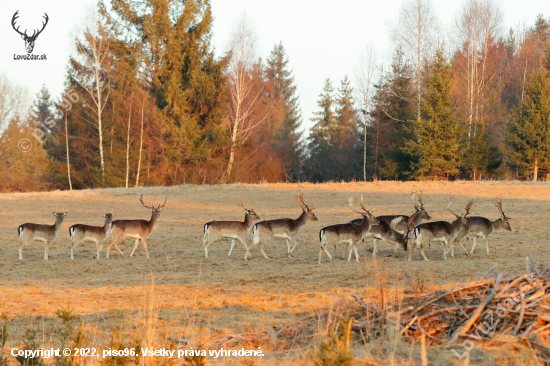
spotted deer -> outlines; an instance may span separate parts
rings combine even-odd
[[[151,202],[151,206],[146,206],[143,201],[143,195],[141,195],[139,200],[143,206],[151,211],[151,218],[149,221],[140,219],[132,220],[114,220],[112,223],[112,239],[108,244],[106,257],[109,258],[109,251],[111,246],[114,245],[118,252],[123,256],[124,255],[116,243],[122,238],[124,242],[125,238],[136,239],[134,247],[130,257],[132,257],[139,244],[140,238],[142,242],[146,253],[147,258],[149,258],[146,240],[158,226],[161,212],[165,206],[167,198],[165,193],[164,195],[164,203],[155,207]]]
[[[474,201],[470,201],[465,208],[465,213],[461,215],[455,214],[450,208],[453,202],[450,201],[446,209],[458,218],[451,223],[444,221],[439,221],[420,224],[414,228],[414,235],[415,239],[412,245],[408,260],[411,261],[411,257],[414,249],[419,248],[425,261],[428,261],[423,249],[425,243],[429,245],[432,241],[439,241],[443,243],[444,249],[443,259],[446,259],[447,247],[452,246],[455,239],[462,230],[467,231],[468,229],[467,217]]]
[[[456,237],[455,242],[461,246],[467,255],[469,254],[459,241],[468,235],[473,237],[473,243],[470,254],[474,253],[477,238],[484,238],[487,254],[489,254],[488,241],[488,237],[493,231],[503,229],[508,231],[512,231],[509,221],[512,217],[507,217],[504,212],[502,206],[502,199],[497,196],[495,204],[501,215],[499,219],[493,221],[484,217],[476,216],[468,217],[468,232],[462,232]],[[452,248],[452,256],[454,253],[454,245]]]
[[[373,210],[369,211],[365,208],[363,201],[363,196],[361,196],[360,203],[362,211],[352,211],[359,213],[363,216],[359,224],[351,223],[333,225],[322,228],[319,232],[320,247],[319,251],[318,264],[322,263],[321,262],[323,250],[332,261],[332,255],[327,251],[327,246],[332,245],[336,246],[339,243],[346,243],[349,250],[348,263],[351,259],[352,252],[354,252],[357,263],[360,260],[357,252],[357,243],[361,241],[367,235],[374,225],[378,225],[380,221],[372,215]],[[348,200],[348,204],[353,208],[351,200]],[[345,252],[346,248],[344,248],[344,258],[345,256]]]
[[[206,258],[208,258],[208,247],[215,241],[220,238],[231,238],[231,245],[228,258],[231,254],[237,239],[241,242],[246,250],[248,250],[248,246],[246,244],[244,239],[254,224],[254,220],[259,220],[260,218],[255,212],[253,208],[245,208],[243,202],[238,206],[241,206],[245,212],[245,217],[243,222],[237,221],[210,221],[204,225],[204,235],[202,240]]]
[[[45,250],[44,255],[44,260],[47,261],[49,253],[49,245],[55,241],[61,230],[63,221],[68,212],[62,212],[54,211],[53,214],[56,219],[54,225],[49,225],[29,223],[22,224],[18,228],[18,236],[20,241],[19,254],[19,259],[22,260],[22,250],[23,246],[29,244],[35,240],[43,242]]]
[[[266,254],[263,248],[264,243],[266,243],[272,238],[282,238],[286,239],[288,249],[287,250],[287,257],[289,257],[292,252],[296,247],[297,243],[295,238],[303,227],[310,221],[318,221],[318,220],[313,211],[317,206],[311,208],[305,204],[303,196],[303,191],[301,188],[296,198],[296,199],[302,210],[302,214],[296,219],[285,218],[281,219],[261,221],[253,226],[253,240],[248,247],[244,259],[247,260],[252,247],[258,244],[259,248],[266,259],[270,259]],[[291,242],[293,241],[294,245],[291,250]]]
[[[71,260],[74,260],[73,253],[76,246],[83,241],[88,242],[95,242],[97,251],[96,259],[100,259],[100,253],[104,243],[111,235],[113,219],[117,212],[113,212],[111,213],[104,213],[102,214],[105,219],[104,226],[94,226],[79,224],[74,225],[69,228],[69,233],[71,240]]]

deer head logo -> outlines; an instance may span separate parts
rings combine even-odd
[[[15,20],[19,17],[17,10],[12,18],[12,26],[17,33],[19,33],[25,42],[25,46],[27,53],[32,53],[36,39],[41,32],[43,31],[47,24],[49,19],[48,14],[44,13],[45,22],[43,22],[42,29],[38,30],[34,30],[31,36],[27,35],[27,29],[23,33],[19,31],[19,26],[16,28]]]

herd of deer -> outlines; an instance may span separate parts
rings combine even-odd
[[[395,255],[400,245],[403,250],[407,251],[411,231],[414,237],[408,259],[410,262],[413,251],[418,247],[425,261],[429,261],[424,252],[424,245],[436,241],[442,242],[444,250],[443,258],[447,259],[448,250],[454,258],[454,246],[457,242],[468,256],[468,250],[459,242],[467,236],[473,236],[473,244],[470,253],[474,252],[477,238],[484,238],[487,253],[489,253],[488,235],[495,230],[504,229],[511,231],[509,220],[502,208],[502,199],[496,197],[496,205],[502,217],[493,221],[483,217],[469,215],[473,200],[468,203],[463,214],[456,214],[451,210],[452,200],[445,208],[457,217],[454,222],[440,221],[421,223],[431,219],[422,202],[422,192],[418,197],[418,205],[415,200],[417,196],[413,191],[412,198],[415,210],[411,216],[403,215],[388,215],[375,217],[372,210],[366,210],[362,195],[360,201],[361,211],[354,208],[352,198],[348,199],[348,204],[354,212],[359,213],[362,217],[343,224],[332,225],[322,228],[319,233],[320,245],[318,263],[321,263],[323,250],[332,259],[327,249],[328,245],[345,244],[343,258],[348,250],[348,262],[353,252],[358,262],[357,245],[369,237],[373,239],[373,257],[377,252],[377,241],[389,241],[395,243]],[[269,259],[262,246],[272,238],[284,238],[287,243],[287,257],[293,252],[297,245],[296,237],[301,229],[310,221],[318,221],[313,211],[317,206],[311,208],[305,204],[301,189],[296,198],[303,212],[297,219],[286,218],[253,223],[261,218],[252,209],[240,204],[245,212],[245,221],[212,221],[204,224],[203,244],[206,258],[208,258],[208,247],[216,240],[222,238],[231,238],[230,256],[236,240],[240,241],[246,249],[245,260],[249,258],[251,249],[257,244],[265,258]],[[132,257],[141,239],[148,259],[147,239],[158,226],[160,214],[166,203],[166,194],[163,204],[147,206],[143,201],[143,195],[139,199],[143,206],[151,211],[151,220],[114,220],[115,212],[103,214],[105,221],[104,226],[94,226],[79,224],[69,227],[71,242],[71,260],[76,245],[84,241],[96,243],[98,260],[103,245],[108,239],[106,257],[109,258],[109,250],[113,245],[122,256],[124,255],[117,245],[120,239],[135,239],[135,245],[130,257]],[[22,260],[22,247],[34,240],[43,241],[45,248],[44,260],[48,260],[48,248],[60,233],[62,223],[68,212],[52,212],[56,218],[55,225],[46,225],[27,223],[18,227],[18,235],[20,240],[19,259]],[[244,239],[251,229],[254,238],[249,246]]]

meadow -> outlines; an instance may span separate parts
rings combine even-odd
[[[491,267],[510,275],[525,272],[525,257],[530,254],[541,265],[549,265],[550,184],[544,183],[491,182],[373,182],[354,183],[303,184],[305,204],[318,206],[315,212],[319,221],[309,223],[297,237],[298,245],[291,257],[286,257],[286,242],[281,239],[273,239],[263,247],[272,260],[266,260],[255,246],[248,262],[243,261],[244,249],[237,241],[231,257],[227,256],[231,240],[220,240],[210,246],[208,259],[204,258],[202,242],[203,224],[212,220],[244,220],[244,212],[236,205],[242,201],[264,220],[285,217],[297,218],[302,211],[294,198],[299,188],[297,184],[186,185],[167,187],[0,194],[0,313],[6,314],[10,322],[10,336],[6,348],[20,345],[29,324],[34,326],[40,344],[45,347],[56,344],[57,311],[68,306],[84,325],[88,347],[106,348],[116,328],[127,343],[139,338],[142,345],[184,347],[263,348],[264,358],[221,358],[210,362],[269,364],[312,364],[311,356],[334,320],[332,316],[355,303],[353,296],[366,297],[375,293],[380,272],[388,273],[387,283],[404,289],[421,286],[426,288],[450,286],[479,278]],[[319,229],[327,225],[346,222],[357,217],[347,205],[347,197],[364,195],[366,208],[375,209],[375,214],[412,214],[411,192],[423,190],[425,207],[434,220],[451,220],[455,217],[445,210],[447,199],[453,197],[455,212],[462,210],[470,198],[475,199],[471,214],[496,219],[501,216],[494,205],[495,196],[502,196],[504,210],[511,218],[512,232],[498,231],[489,236],[490,254],[480,242],[473,255],[467,255],[457,246],[454,257],[444,261],[442,245],[435,243],[425,250],[430,262],[423,261],[419,251],[415,251],[411,262],[406,261],[409,254],[400,249],[396,259],[393,243],[379,242],[377,258],[373,258],[371,239],[359,247],[360,263],[342,260],[342,247],[328,249],[335,258],[331,261],[324,255],[321,265],[317,264],[319,249]],[[146,258],[142,245],[130,259],[134,240],[119,245],[126,257],[113,250],[108,260],[103,249],[100,260],[95,259],[95,244],[82,244],[75,249],[75,259],[71,261],[68,227],[76,223],[103,225],[101,212],[115,210],[117,219],[150,218],[150,213],[137,200],[142,193],[145,202],[162,203],[164,192],[168,197],[158,228],[147,241],[150,258]],[[43,261],[44,248],[39,241],[23,249],[23,261],[18,260],[17,226],[26,222],[54,224],[54,210],[67,210],[62,233],[50,248],[49,261]],[[435,348],[427,353],[435,364],[452,364],[459,361]],[[473,243],[465,240],[467,249]]]

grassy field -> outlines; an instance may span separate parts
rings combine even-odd
[[[258,362],[270,364],[310,362],[309,355],[317,341],[315,334],[299,334],[299,325],[317,318],[318,334],[325,332],[327,325],[320,316],[352,301],[351,294],[368,295],[376,283],[377,271],[390,271],[390,282],[405,287],[420,283],[426,286],[443,286],[478,278],[488,269],[498,263],[496,270],[512,274],[525,271],[525,256],[531,252],[538,264],[549,264],[550,184],[491,182],[419,183],[377,182],[377,183],[303,184],[305,203],[319,206],[315,212],[320,221],[309,223],[297,236],[298,246],[292,257],[286,258],[286,242],[281,239],[272,239],[264,248],[272,260],[265,260],[256,246],[252,251],[252,258],[245,263],[243,246],[237,242],[231,257],[227,257],[230,241],[222,240],[211,245],[206,260],[201,241],[204,223],[213,220],[242,220],[245,214],[236,204],[243,201],[263,219],[298,217],[301,211],[294,198],[299,186],[291,184],[198,186],[189,185],[163,188],[109,189],[66,192],[0,194],[0,313],[5,313],[11,319],[9,346],[20,344],[25,330],[31,321],[39,331],[40,343],[44,346],[55,344],[55,311],[68,305],[84,321],[90,346],[105,347],[113,327],[121,327],[125,337],[139,337],[146,344],[156,345],[171,342],[197,347],[206,344],[222,345],[219,339],[226,339],[225,347],[244,345],[263,347],[266,357]],[[360,263],[343,261],[341,256],[342,248],[329,248],[335,259],[330,263],[325,255],[321,265],[316,265],[319,249],[318,230],[325,226],[348,221],[356,217],[345,203],[349,196],[365,195],[365,204],[377,214],[409,214],[413,212],[410,193],[421,188],[424,192],[425,207],[434,220],[450,220],[454,217],[444,210],[448,197],[454,197],[456,212],[472,197],[475,201],[471,214],[496,219],[500,216],[493,202],[497,195],[503,197],[504,211],[512,218],[512,232],[500,231],[490,235],[490,254],[486,255],[484,245],[478,245],[474,254],[467,256],[458,247],[454,259],[442,260],[442,245],[435,244],[425,250],[430,262],[424,262],[418,250],[410,263],[406,253],[400,249],[398,258],[393,257],[393,243],[380,243],[378,256],[373,260],[371,240],[359,248]],[[149,259],[141,244],[133,258],[128,258],[133,246],[133,239],[119,246],[127,256],[123,258],[114,250],[108,260],[103,250],[100,261],[95,259],[95,244],[82,244],[75,251],[75,261],[70,260],[68,227],[76,223],[102,225],[101,211],[115,209],[118,219],[149,218],[149,213],[137,200],[142,193],[146,202],[162,203],[164,191],[169,197],[158,228],[148,240]],[[50,261],[43,261],[44,249],[39,241],[23,249],[23,261],[17,260],[19,244],[16,233],[18,225],[29,222],[53,224],[52,210],[68,210],[61,236],[50,248]],[[282,334],[301,341],[280,343],[277,338]],[[471,248],[471,240],[464,245]]]

